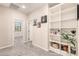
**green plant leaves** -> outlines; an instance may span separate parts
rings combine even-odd
[[[62,39],[66,40],[72,44],[73,44],[74,48],[76,44],[75,45],[76,41],[76,38],[75,40],[74,35],[66,33],[62,33],[61,36]]]

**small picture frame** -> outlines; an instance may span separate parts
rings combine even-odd
[[[38,22],[37,25],[38,28],[42,27],[41,26],[41,22]]]
[[[47,15],[45,15],[41,17],[41,23],[46,23],[47,21]]]
[[[61,44],[61,50],[68,52],[69,52],[68,49],[68,45],[65,45]]]
[[[70,49],[71,53],[72,54],[76,55],[76,47],[72,47],[71,45]]]
[[[61,44],[55,42],[51,42],[51,46],[57,49],[59,49],[59,45]]]

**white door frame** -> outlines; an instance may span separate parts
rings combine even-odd
[[[27,38],[26,34],[27,32],[26,31],[27,27],[26,29],[26,24],[25,20],[18,19],[21,21],[22,21],[23,25],[22,23],[22,31],[23,29],[22,33],[23,37],[23,42],[27,42],[27,39],[26,36]],[[12,45],[14,46],[15,34],[15,25],[16,19],[14,20],[12,20]]]

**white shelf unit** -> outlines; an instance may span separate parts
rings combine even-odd
[[[76,28],[77,26],[77,21],[72,19],[70,20],[65,20],[61,21],[61,26],[62,24],[61,28]]]
[[[60,5],[59,7],[51,8],[50,8],[49,12],[50,10],[49,14],[49,16],[50,14],[49,19],[50,17],[49,22],[54,22],[61,21],[60,16]]]
[[[61,49],[60,51],[60,49],[56,49],[50,46],[49,45],[49,50],[50,50],[59,54],[60,54]]]
[[[59,28],[60,30],[61,22],[50,22],[49,27],[57,29],[55,28]]]
[[[49,50],[50,50],[59,54],[64,55],[72,55],[70,56],[74,55],[78,55],[76,54],[72,54],[71,51],[71,44],[68,42],[66,42],[62,41],[61,36],[62,30],[60,29],[70,29],[68,30],[72,29],[76,29],[77,27],[77,11],[76,13],[77,9],[77,4],[72,4],[74,3],[71,4],[67,3],[69,4],[65,3],[67,4],[60,4],[56,6],[49,8],[49,17],[48,15],[49,19]],[[52,31],[55,31],[55,29],[58,30],[60,30],[60,35],[53,35],[51,32],[50,34],[51,30],[52,28]],[[53,43],[54,42],[59,44],[59,48],[58,49],[53,47],[52,45],[51,47],[51,41]],[[62,50],[61,46],[62,48],[62,45],[68,46],[68,51],[66,51]],[[76,37],[75,37],[76,39],[78,38]],[[59,40],[56,40],[57,39]],[[77,51],[76,50],[76,52],[77,52]]]
[[[61,26],[62,24],[61,28],[77,28],[77,20],[76,22],[77,18],[77,12],[76,14],[77,9],[77,5],[75,4],[65,4],[61,5]]]

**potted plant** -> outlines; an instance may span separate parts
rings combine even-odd
[[[70,43],[75,47],[76,46],[75,42],[76,44],[76,39],[73,37],[76,35],[66,33],[62,33],[61,36],[61,38],[69,42]]]
[[[65,40],[71,44],[71,48],[70,46],[71,52],[72,54],[76,54],[76,44],[77,42],[75,38],[76,31],[71,31],[71,34],[65,32],[61,34],[61,38],[64,40]]]

